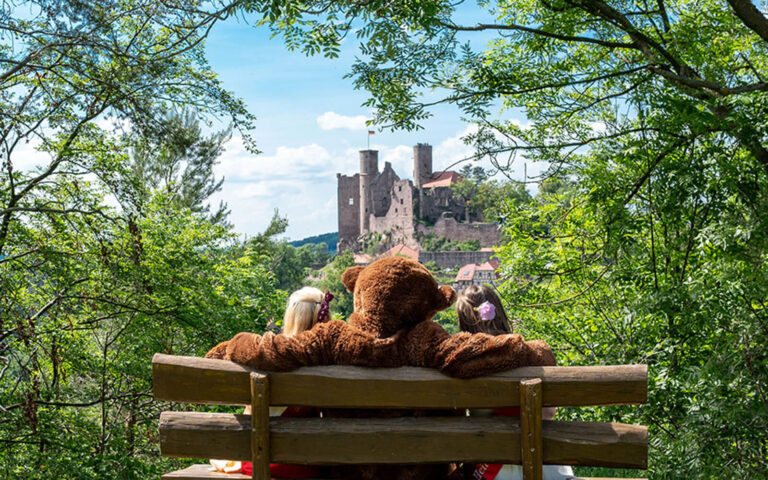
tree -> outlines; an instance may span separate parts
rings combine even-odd
[[[225,203],[221,202],[216,212],[210,215],[210,206],[206,203],[210,196],[221,190],[224,178],[216,179],[212,168],[218,163],[217,159],[224,150],[223,144],[231,138],[230,130],[215,132],[208,137],[202,136],[199,121],[192,111],[182,113],[171,113],[164,118],[157,133],[152,132],[153,138],[135,136],[137,142],[133,149],[132,168],[134,177],[138,180],[142,195],[138,198],[143,202],[157,189],[163,190],[181,207],[197,212],[209,214],[213,223],[224,222],[229,212]],[[136,205],[135,208],[140,209],[142,205]]]
[[[305,244],[299,247],[291,246],[287,240],[274,238],[278,235],[284,233],[288,225],[287,217],[280,217],[279,211],[275,211],[270,223],[265,231],[251,239],[248,243],[252,250],[263,258],[269,269],[275,276],[278,288],[290,293],[305,285],[309,276],[317,269],[326,264],[330,258],[327,247],[324,243],[318,244]]]
[[[248,129],[251,119],[240,102],[222,89],[205,61],[202,42],[213,25],[231,15],[236,4],[127,1],[123,2],[4,2],[0,7],[0,331],[0,467],[7,478],[144,478],[158,475],[163,467],[155,452],[155,417],[161,406],[152,401],[148,361],[156,351],[201,355],[215,342],[244,329],[258,331],[281,311],[283,300],[268,269],[239,247],[225,225],[212,223],[200,203],[215,184],[204,180],[208,163],[182,181],[204,187],[200,197],[157,188],[131,168],[130,147],[140,144],[166,147],[152,134],[169,125],[164,112],[188,109],[204,117],[227,116],[236,128]],[[46,158],[40,166],[25,166],[24,150],[26,145]]]
[[[487,174],[483,168],[478,166],[465,165],[460,171],[462,177],[450,187],[456,196],[465,203],[465,221],[470,223],[473,214],[477,215],[478,211],[475,201],[481,185],[487,178]]]
[[[0,147],[3,175],[0,191],[0,254],[7,254],[14,223],[36,214],[58,215],[79,212],[79,205],[52,205],[38,195],[43,186],[60,174],[81,175],[91,173],[115,189],[121,166],[117,159],[118,139],[111,133],[126,124],[143,133],[157,131],[165,112],[176,107],[193,106],[198,113],[205,115],[222,114],[228,116],[248,141],[247,129],[251,127],[253,118],[240,102],[220,87],[203,54],[203,41],[213,25],[233,14],[237,4],[213,2],[200,6],[130,0],[116,5],[110,1],[87,2],[26,1],[23,7],[15,2],[4,2],[0,8],[0,83]],[[19,169],[21,147],[27,144],[48,155],[47,163],[31,171]],[[105,128],[111,118],[118,124],[113,128]],[[29,15],[18,16],[24,8]]]

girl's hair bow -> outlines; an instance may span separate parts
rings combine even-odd
[[[318,320],[317,318],[318,323],[323,322],[327,320],[329,316],[329,302],[334,299],[334,295],[327,291],[321,304],[320,310],[318,314]]]

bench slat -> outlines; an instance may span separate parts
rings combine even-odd
[[[647,399],[647,365],[617,365],[612,366],[560,367],[526,367],[497,374],[468,380],[454,379],[430,369],[407,367],[395,369],[374,369],[346,366],[305,367],[292,372],[270,372],[270,405],[298,405],[341,408],[492,408],[519,406],[519,381],[529,378],[542,378],[543,406],[590,406],[645,403]],[[154,396],[158,400],[206,404],[244,405],[250,403],[249,374],[254,370],[228,361],[156,354],[153,359]]]
[[[521,464],[519,419],[503,417],[434,417],[378,419],[326,418],[301,419],[276,417],[270,419],[271,442],[271,461],[276,463],[339,464],[374,463],[422,463],[455,461]],[[647,468],[647,427],[626,424],[544,421],[543,426],[543,463],[626,468]],[[250,416],[193,412],[163,412],[160,421],[161,452],[164,456],[250,460]]]

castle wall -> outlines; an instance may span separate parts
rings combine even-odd
[[[414,191],[411,181],[406,179],[402,180],[398,179],[393,181],[392,185],[389,192],[389,207],[386,213],[380,216],[371,216],[369,219],[371,231],[381,232],[389,235],[388,241],[392,244],[402,243],[412,247],[418,246],[414,238],[413,213],[413,197]]]
[[[457,251],[433,252],[419,251],[419,262],[425,264],[428,262],[435,262],[438,268],[454,268],[463,266],[471,263],[480,264],[486,262],[494,256],[494,252],[490,251]]]
[[[376,232],[387,235],[386,242],[393,245],[401,243],[413,248],[419,248],[415,235],[432,233],[452,241],[478,240],[482,246],[490,246],[498,244],[500,237],[497,225],[480,223],[459,223],[465,219],[465,201],[454,197],[451,186],[423,188],[421,184],[432,178],[432,146],[421,144],[414,147],[414,182],[400,179],[387,161],[382,172],[378,172],[378,150],[360,150],[360,173],[353,176],[338,175],[338,220],[339,242],[337,246],[339,251],[360,248],[358,241],[361,235]],[[427,227],[416,221],[417,217],[426,220],[435,226]],[[475,214],[469,222],[478,220]],[[468,259],[465,263],[474,262]]]
[[[464,220],[465,214],[465,201],[453,196],[453,189],[450,187],[433,187],[423,189],[423,194],[421,198],[422,205],[420,207],[421,218],[431,222],[435,222],[447,213],[452,217],[459,220]]]
[[[338,225],[339,239],[338,247],[340,251],[347,248],[357,237],[360,233],[360,221],[359,209],[360,205],[359,184],[359,175],[348,176],[337,174]]]
[[[392,168],[390,162],[386,162],[384,170],[379,174],[375,178],[371,183],[370,190],[371,196],[372,212],[376,217],[385,216],[389,210],[392,202],[392,191],[394,183],[400,179]],[[376,229],[371,226],[371,231],[377,231]]]
[[[482,247],[490,247],[498,244],[500,240],[500,232],[496,224],[480,223],[458,223],[454,218],[441,218],[436,221],[434,226],[428,227],[418,223],[416,227],[417,232],[424,234],[433,233],[438,236],[444,237],[451,241],[465,241],[477,239]]]

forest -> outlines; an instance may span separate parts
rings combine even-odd
[[[306,281],[310,266],[325,262],[323,288],[342,294],[340,274],[354,262],[349,253],[329,258],[326,245],[293,246],[280,239],[288,220],[276,212],[266,231],[244,241],[229,222],[227,205],[208,202],[222,184],[212,173],[223,146],[235,131],[258,154],[254,114],[220,83],[205,54],[205,39],[216,24],[247,17],[255,28],[269,29],[289,49],[334,60],[345,39],[360,43],[360,55],[347,76],[368,96],[365,105],[376,112],[372,125],[385,129],[416,130],[438,104],[452,104],[479,129],[466,139],[476,153],[469,161],[488,158],[502,177],[520,160],[549,165],[534,194],[509,179],[492,205],[470,201],[471,208],[487,210],[502,228],[500,291],[509,315],[525,338],[546,339],[562,365],[646,363],[650,369],[647,406],[558,413],[566,418],[611,420],[649,425],[651,478],[765,478],[768,465],[768,169],[768,8],[764,0],[503,0],[479,3],[486,20],[464,23],[457,3],[440,0],[323,0],[95,1],[9,0],[0,6],[0,478],[154,479],[180,462],[158,456],[157,413],[167,407],[152,399],[150,359],[154,353],[197,355],[240,331],[260,332],[281,315],[287,292]],[[45,156],[44,165],[31,169],[18,165],[21,151],[31,148]],[[343,318],[352,308],[350,297],[341,295],[333,313]],[[467,198],[487,198],[476,192],[485,182],[463,184]],[[528,123],[513,122],[503,112],[523,112]],[[211,120],[224,118],[229,128],[210,129]]]

